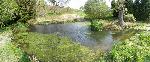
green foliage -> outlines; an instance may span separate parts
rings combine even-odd
[[[86,9],[84,11],[87,16],[87,18],[105,18],[109,16],[111,16],[111,12],[109,8],[104,1],[100,0],[88,0],[85,5],[84,8]]]
[[[134,16],[132,15],[134,14],[128,14],[124,16],[124,20],[127,22],[135,22],[136,20]]]
[[[113,11],[113,17],[118,18],[118,11],[116,9],[116,4],[115,0],[112,0],[111,4],[111,8]]]
[[[94,53],[92,53],[92,51],[85,47],[80,45],[81,44],[78,44],[74,43],[66,38],[57,37],[56,35],[47,35],[35,33],[29,33],[25,32],[23,33],[18,34],[15,36],[17,36],[14,41],[16,44],[29,54],[34,55],[41,61],[48,62],[48,61],[51,62],[91,62],[93,61],[95,57],[94,55],[97,55]]]
[[[149,13],[150,15],[150,0],[135,0],[134,7],[133,15],[135,16],[136,20],[141,21],[149,21],[150,17]]]
[[[7,24],[6,23],[8,23],[8,22],[14,22],[15,20],[12,19],[16,18],[16,16],[13,14],[16,13],[18,9],[18,6],[14,0],[0,0],[0,28]],[[13,20],[13,21],[12,21]]]
[[[35,14],[36,10],[35,12],[36,1],[34,0],[30,1],[32,0],[1,0],[0,3],[0,27],[4,27],[6,25],[10,25],[17,22],[18,21],[25,22],[30,19],[33,18],[34,18]]]
[[[133,7],[131,5],[131,1],[133,0],[121,0],[115,1],[117,0],[112,0],[111,5],[112,7],[111,8],[113,11],[113,17],[118,18],[119,12],[121,10],[123,10],[124,15],[127,10],[129,11],[127,12],[131,12]]]
[[[133,7],[134,3],[133,0],[125,0],[125,6],[127,9],[128,10],[127,13],[132,14],[133,14],[133,10],[134,12]]]
[[[16,16],[20,17],[19,21],[24,22],[28,22],[26,21],[32,18],[35,18],[36,12],[36,8],[35,10],[36,6],[36,0],[16,0],[16,2],[19,7],[18,10],[19,8],[17,15]]]
[[[150,61],[149,57],[150,57],[149,53],[150,55],[150,33],[148,32],[145,32],[138,34],[135,36],[131,37],[131,38],[124,41],[122,41],[118,43],[115,45],[114,46],[112,50],[109,54],[108,57],[111,58],[111,61],[118,62],[148,62]]]
[[[28,56],[27,56],[19,49],[15,47],[17,46],[12,45],[14,44],[9,43],[3,46],[1,44],[0,49],[0,62],[29,62],[29,60]]]
[[[29,25],[25,23],[24,23],[19,22],[11,26],[13,30],[13,33],[26,32],[28,29]]]
[[[90,27],[91,25],[91,30],[94,31],[101,31],[103,28],[103,23],[101,21],[103,20],[99,20],[97,19],[92,21],[91,20],[91,24]]]

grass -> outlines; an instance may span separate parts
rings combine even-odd
[[[29,62],[28,58],[23,52],[23,51],[12,44],[10,43],[8,43],[4,46],[0,47],[0,62]]]
[[[67,23],[81,21],[79,19],[83,18],[82,19],[87,15],[83,12],[83,11],[75,9],[67,8],[52,7],[49,7],[49,9],[47,9],[47,11],[45,15],[43,16],[38,16],[34,21],[32,20],[29,21],[29,23],[34,24],[52,24],[63,23]]]
[[[27,54],[23,53],[25,52],[23,51],[11,42],[11,39],[8,37],[9,38],[5,37],[9,34],[11,38],[12,35],[11,34],[12,30],[10,29],[14,26],[13,25],[6,27],[2,28],[2,32],[1,31],[0,34],[2,33],[2,39],[3,38],[5,38],[0,40],[4,40],[2,41],[4,42],[0,43],[1,47],[0,45],[0,62],[30,62],[29,58],[28,58]],[[25,26],[23,24],[19,23],[18,24],[19,26],[17,27],[21,26]]]

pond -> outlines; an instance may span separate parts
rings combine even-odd
[[[30,31],[32,32],[36,32],[46,34],[55,34],[61,37],[67,37],[71,39],[75,42],[80,43],[80,44],[88,47],[92,49],[100,49],[104,51],[107,51],[111,49],[113,45],[113,43],[117,42],[118,40],[122,40],[126,38],[128,38],[133,35],[136,31],[131,30],[125,31],[116,32],[112,31],[102,31],[98,32],[92,31],[90,30],[90,26],[88,24],[91,22],[75,22],[77,23],[73,23],[57,24],[41,25],[35,25],[31,26]]]

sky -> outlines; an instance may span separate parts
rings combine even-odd
[[[79,9],[81,6],[85,6],[84,5],[87,0],[71,0],[68,6],[75,9]],[[110,7],[111,7],[111,0],[106,0],[106,4]]]
[[[84,5],[87,0],[71,0],[68,4],[69,7],[76,9],[78,9],[82,6],[84,6]],[[110,7],[111,7],[111,0],[105,0],[107,5]],[[44,0],[46,1],[48,0]]]

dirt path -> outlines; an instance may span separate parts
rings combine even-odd
[[[11,41],[11,33],[9,32],[2,32],[4,33],[0,34],[0,47],[4,46],[5,44]]]

